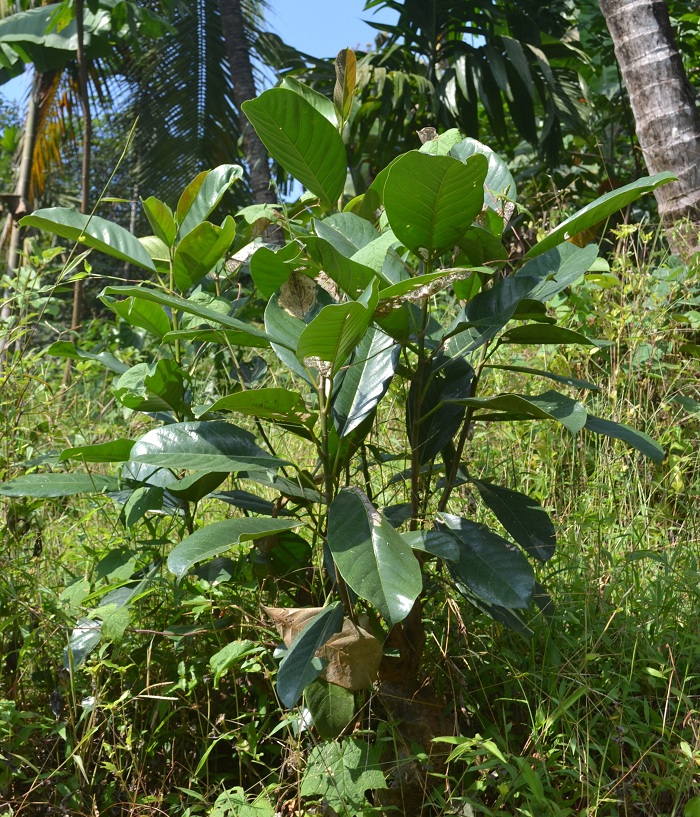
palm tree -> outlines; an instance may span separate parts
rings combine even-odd
[[[679,181],[659,187],[655,192],[663,222],[670,228],[668,234],[672,248],[683,258],[700,251],[700,115],[695,97],[677,47],[666,4],[661,0],[600,0],[600,5],[614,44],[615,52],[628,93],[635,121],[638,140],[649,172],[673,171]]]
[[[362,104],[354,120],[358,140],[375,139],[377,147],[393,145],[398,153],[406,134],[427,127],[458,127],[467,135],[478,137],[485,127],[504,149],[513,151],[513,131],[538,149],[551,165],[557,160],[562,144],[563,132],[580,132],[584,129],[577,69],[586,58],[566,34],[572,27],[564,0],[543,5],[532,0],[516,3],[504,0],[367,0],[365,10],[390,8],[400,15],[395,25],[375,25],[382,30],[376,50],[360,60],[359,80],[363,87]],[[389,156],[378,156],[378,164],[383,166]]]

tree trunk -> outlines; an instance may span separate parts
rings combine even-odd
[[[84,40],[84,0],[76,0],[75,8],[77,35],[77,58],[79,85],[79,91],[83,122],[82,166],[81,171],[81,211],[84,215],[89,213],[89,193],[91,150],[92,124],[88,90],[88,70]],[[74,282],[71,324],[71,329],[74,333],[80,326],[83,312],[83,281],[79,279]],[[70,381],[72,359],[67,358],[64,370],[63,386],[64,390]]]
[[[240,125],[243,136],[243,147],[249,174],[254,203],[276,203],[276,193],[270,188],[270,173],[266,149],[243,113],[241,107],[243,102],[256,96],[256,92],[252,67],[240,0],[219,0],[219,5],[222,27],[234,90],[234,99],[239,112]]]
[[[17,212],[11,215],[11,231],[7,262],[7,273],[9,278],[14,276],[19,262],[20,230],[17,222],[20,216],[27,212],[32,168],[32,161],[36,137],[41,75],[35,71],[29,98],[25,124],[18,180],[16,185],[15,192],[19,198],[19,206]],[[3,303],[0,317],[5,321],[9,319],[11,312],[10,304],[12,295],[11,290],[5,290],[3,294]],[[7,338],[0,338],[0,372],[2,368],[5,349],[7,345]]]
[[[77,54],[80,98],[83,118],[83,134],[81,184],[81,213],[86,214],[90,213],[89,198],[92,126],[88,89],[88,68],[84,45],[84,0],[76,0]],[[82,280],[77,280],[74,285],[74,296],[71,329],[75,330],[80,326],[83,308],[83,301]]]
[[[678,181],[659,187],[655,192],[661,217],[667,228],[672,250],[686,259],[700,248],[698,233],[700,229],[700,114],[677,47],[664,0],[598,0],[610,32],[635,119],[637,136],[649,173],[670,171],[678,176]]]

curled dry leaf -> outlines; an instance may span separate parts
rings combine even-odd
[[[280,294],[278,300],[279,305],[291,315],[303,320],[316,303],[316,283],[306,275],[294,271],[280,289]]]
[[[333,635],[317,654],[328,662],[321,677],[331,683],[352,691],[366,688],[372,685],[376,679],[383,653],[381,643],[372,635],[346,618],[341,632]],[[264,611],[273,622],[285,644],[289,649],[295,637],[325,608],[273,608],[263,607]]]

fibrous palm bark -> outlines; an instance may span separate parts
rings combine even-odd
[[[274,203],[277,199],[275,192],[270,187],[270,174],[268,156],[264,146],[242,112],[242,103],[257,96],[248,40],[240,0],[219,0],[221,23],[232,78],[235,103],[239,113],[240,128],[242,133],[245,159],[248,167],[251,188],[255,203]]]
[[[700,113],[677,47],[665,0],[598,0],[613,41],[616,55],[629,96],[635,120],[637,136],[649,172],[673,171],[678,177],[678,181],[659,187],[655,192],[662,218],[669,231],[669,237],[673,250],[685,258],[700,248]]]

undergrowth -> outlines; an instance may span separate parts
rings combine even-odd
[[[481,478],[501,479],[543,502],[558,525],[559,549],[538,573],[555,605],[534,622],[530,643],[442,593],[429,594],[424,611],[430,684],[445,703],[445,740],[436,747],[449,754],[448,774],[425,791],[425,806],[445,814],[506,815],[694,815],[700,787],[700,635],[698,622],[700,539],[698,432],[699,413],[698,274],[663,257],[653,234],[623,226],[609,273],[593,273],[559,308],[608,344],[587,355],[545,346],[546,369],[600,383],[612,418],[638,425],[664,445],[668,458],[658,467],[618,443],[600,438],[584,443],[561,430],[522,423],[476,432],[473,446]],[[258,610],[259,581],[267,604],[300,602],[293,580],[287,586],[262,580],[253,561],[229,559],[230,576],[199,573],[175,590],[162,566],[123,629],[72,672],[63,667],[63,654],[77,617],[109,588],[153,564],[162,565],[170,545],[168,519],[154,520],[147,540],[117,525],[110,498],[73,501],[3,500],[0,559],[0,815],[253,815],[306,813],[298,795],[304,760],[316,738],[296,713],[285,713],[275,695],[272,653],[252,649],[231,669],[219,670],[215,656],[233,639],[277,642]],[[44,454],[46,438],[56,448],[100,439],[100,425],[131,435],[135,415],[114,406],[104,377],[90,363],[77,363],[69,392],[59,395],[62,370],[47,357],[29,351],[14,359],[0,388],[3,431],[0,476],[6,479]],[[356,728],[375,730],[376,742],[400,743],[407,762],[427,752],[418,740],[406,740],[400,712],[383,712],[368,692]],[[405,484],[389,480],[403,465],[395,462],[381,471],[385,505],[405,501]],[[101,321],[92,331],[109,344],[112,330]],[[465,507],[474,504],[467,489],[461,489]]]

